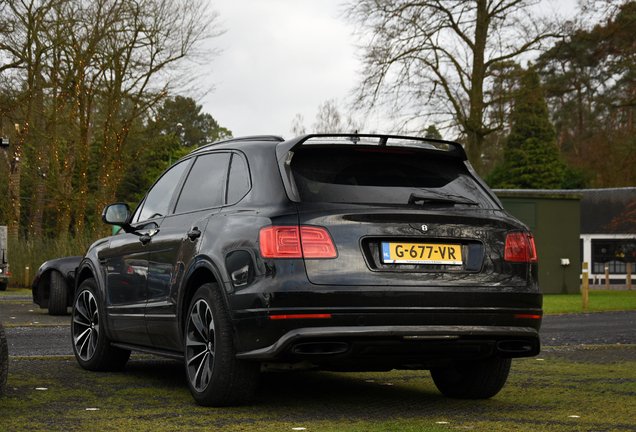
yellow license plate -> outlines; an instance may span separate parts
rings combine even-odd
[[[382,259],[384,263],[407,264],[435,264],[458,265],[462,265],[461,245],[453,244],[405,243],[382,242]]]

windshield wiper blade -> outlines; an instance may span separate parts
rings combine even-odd
[[[430,203],[435,204],[444,204],[453,205],[457,204],[474,205],[478,205],[478,203],[469,199],[461,197],[449,196],[445,197],[441,196],[433,196],[421,195],[413,193],[409,196],[408,204],[419,204],[421,205]]]

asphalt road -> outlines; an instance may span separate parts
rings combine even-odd
[[[70,316],[50,317],[46,312],[30,302],[0,301],[0,318],[4,326],[9,348],[9,356],[73,356],[70,332]],[[544,316],[541,334],[542,346],[556,346],[636,344],[636,311],[619,312],[586,313]]]

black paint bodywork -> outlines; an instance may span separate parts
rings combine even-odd
[[[62,274],[66,283],[68,291],[67,300],[67,306],[72,306],[75,283],[75,272],[83,257],[81,256],[72,256],[50,260],[41,265],[36,274],[32,282],[32,287],[33,302],[37,304],[42,308],[48,308],[50,291],[50,279],[52,271],[57,271]]]
[[[528,232],[528,228],[503,210],[498,200],[471,168],[460,145],[450,142],[447,152],[426,148],[416,150],[461,164],[489,205],[471,206],[436,204],[421,206],[301,202],[289,162],[310,136],[283,142],[280,138],[264,136],[232,140],[198,148],[180,162],[186,163],[207,152],[227,152],[244,159],[249,167],[249,191],[236,203],[225,203],[216,207],[165,216],[138,224],[130,222],[130,229],[94,243],[82,259],[55,260],[45,264],[43,273],[51,268],[65,269],[64,275],[73,274],[75,290],[86,278],[95,278],[106,313],[104,329],[114,345],[179,358],[183,357],[183,327],[187,308],[196,289],[204,283],[216,282],[222,291],[230,315],[237,358],[261,362],[272,367],[281,363],[335,370],[387,370],[393,368],[432,368],[458,360],[486,358],[491,356],[518,357],[537,355],[540,349],[539,333],[542,311],[542,297],[537,280],[537,263],[504,261],[503,257],[506,235],[514,232]],[[306,225],[326,228],[333,239],[339,255],[332,259],[273,259],[260,256],[259,229],[274,225]],[[463,266],[383,264],[379,257],[380,241],[405,241],[459,242],[464,258]],[[270,319],[271,315],[301,315],[329,314],[330,318]],[[177,194],[170,203],[173,210]]]

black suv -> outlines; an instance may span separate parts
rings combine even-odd
[[[528,228],[504,211],[498,199],[472,169],[461,146],[454,142],[385,135],[307,135],[286,141],[273,135],[234,139],[200,147],[170,167],[151,188],[132,214],[126,204],[114,203],[104,208],[103,221],[121,227],[119,234],[94,242],[76,269],[72,319],[72,343],[78,363],[87,370],[111,370],[123,368],[133,350],[184,360],[190,390],[198,405],[217,406],[246,404],[255,391],[260,370],[291,369],[345,371],[384,371],[394,369],[428,369],[442,394],[460,398],[488,398],[498,393],[507,379],[512,358],[538,355],[540,348],[539,330],[542,316],[542,297],[537,281],[536,250]]]

